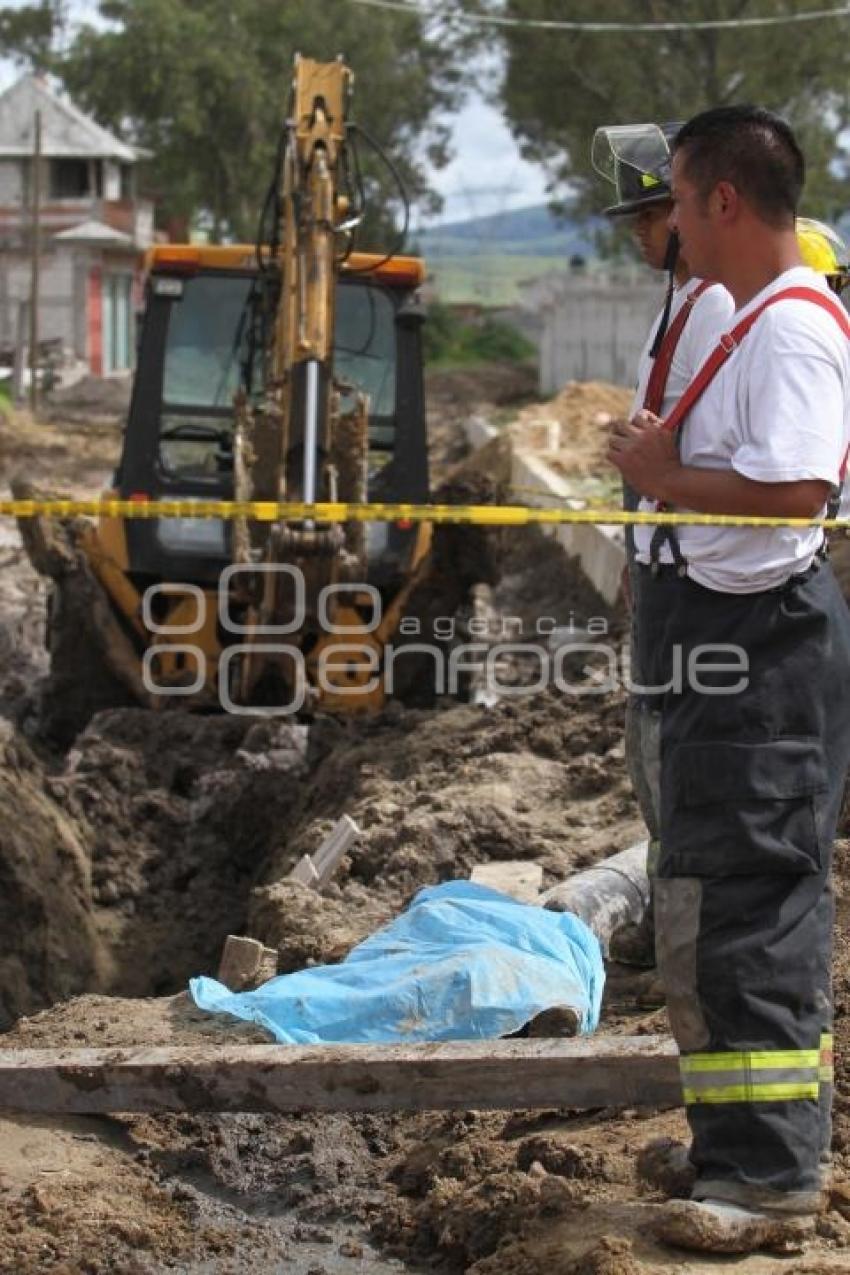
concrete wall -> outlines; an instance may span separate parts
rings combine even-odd
[[[583,573],[606,603],[613,606],[620,596],[622,575],[626,560],[623,527],[583,523],[579,524],[542,524],[541,529],[545,535],[556,540],[568,555],[576,558]],[[511,485],[523,493],[522,505],[582,509],[585,501],[576,499],[568,481],[556,473],[541,459],[511,445]],[[500,431],[482,416],[471,416],[465,423],[466,439],[472,449],[477,450],[495,438]]]
[[[656,283],[651,279],[622,283],[589,278],[560,277],[529,291],[525,300],[542,314],[539,374],[540,392],[547,396],[554,394],[569,380],[602,380],[626,386],[634,384],[638,359],[653,320],[663,303],[664,289],[662,280]]]
[[[583,573],[606,603],[614,605],[620,593],[623,568],[626,561],[623,527],[591,523],[543,525],[542,531],[561,545],[569,556],[577,558]],[[524,492],[524,505],[581,509],[585,501],[574,499],[569,483],[551,469],[538,457],[514,449],[512,456],[511,484]]]
[[[84,299],[75,294],[73,255],[65,250],[44,253],[41,264],[39,295],[40,340],[61,339],[63,347],[81,357],[85,357],[85,348],[79,351],[76,312],[81,303],[84,311]],[[13,344],[16,336],[17,308],[19,300],[28,301],[30,293],[30,262],[27,256],[7,252],[0,255],[0,344],[7,346]]]
[[[24,192],[22,161],[18,159],[1,159],[0,164],[0,205],[6,206],[22,203]]]
[[[39,332],[41,341],[60,340],[66,358],[88,361],[92,353],[89,347],[89,278],[92,267],[97,266],[106,274],[113,273],[135,276],[135,255],[126,256],[68,244],[45,251],[41,261],[39,296]],[[8,250],[0,253],[0,346],[9,348],[16,340],[18,303],[29,300],[31,275],[29,255]],[[130,314],[130,349],[134,349],[133,318]]]

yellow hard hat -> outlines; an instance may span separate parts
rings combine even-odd
[[[803,264],[823,275],[830,276],[846,273],[848,256],[847,248],[840,236],[831,227],[817,220],[799,216],[796,220],[796,236]]]

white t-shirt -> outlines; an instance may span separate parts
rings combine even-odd
[[[686,323],[674,353],[665,389],[661,414],[666,415],[678,400],[717,341],[720,334],[728,328],[730,318],[734,311],[734,300],[723,286],[715,283],[698,298]],[[654,320],[639,360],[637,386],[631,409],[630,417],[643,407],[646,390],[654,361],[649,355],[661,316],[661,310]],[[700,278],[693,278],[674,289],[670,318],[671,324],[687,298],[701,283]]]
[[[681,435],[681,455],[684,465],[735,471],[752,480],[772,483],[820,479],[835,485],[850,436],[850,344],[836,321],[817,304],[801,300],[784,300],[764,311],[704,392],[684,422]],[[688,563],[688,575],[704,586],[729,593],[750,593],[774,587],[810,565],[824,538],[820,528],[731,528],[702,526],[677,528],[681,549]],[[821,277],[806,267],[794,267],[775,279],[725,324],[727,331],[774,292],[801,285],[820,291],[841,307]],[[637,526],[635,537],[638,560],[648,563],[652,526]],[[654,502],[643,500],[640,509],[654,510]],[[665,546],[660,559],[671,561],[670,549]]]

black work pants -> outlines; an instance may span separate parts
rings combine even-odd
[[[642,579],[636,619],[639,662],[648,682],[644,702],[660,709],[660,854],[656,887],[656,944],[673,1033],[680,1048],[684,1096],[693,1138],[691,1156],[698,1175],[694,1198],[719,1198],[754,1207],[809,1211],[820,1203],[822,1154],[829,1139],[832,903],[829,866],[850,752],[850,618],[828,565],[819,563],[778,590],[740,596],[711,591],[667,569]]]

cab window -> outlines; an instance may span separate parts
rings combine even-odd
[[[173,296],[169,309],[159,428],[159,455],[161,467],[170,477],[213,482],[232,469],[233,398],[238,388],[250,320],[251,275],[232,272],[215,274],[197,274],[182,280],[181,294]],[[392,452],[396,388],[395,309],[387,290],[364,281],[342,281],[337,288],[336,339],[333,373],[342,393],[342,409],[352,405],[356,390],[368,394],[370,405],[370,447]]]

